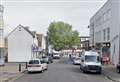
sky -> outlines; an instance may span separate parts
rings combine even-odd
[[[73,30],[77,30],[79,32],[80,36],[88,36],[89,34],[89,29],[86,27],[88,27],[90,18],[104,5],[107,0],[2,0],[1,3],[4,7],[4,21],[5,35],[6,35],[20,24],[24,26],[29,26],[31,30],[36,30],[38,34],[39,33],[42,34],[46,34],[47,30],[48,27],[51,22],[56,21],[62,21],[70,24],[73,26]]]

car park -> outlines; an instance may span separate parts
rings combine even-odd
[[[47,70],[47,66],[48,67],[46,63],[39,59],[33,59],[29,60],[27,67],[27,71],[30,72],[43,72],[46,68]]]
[[[96,72],[100,74],[102,70],[102,67],[101,60],[98,53],[93,51],[87,51],[83,52],[83,53],[81,57],[81,61],[80,68],[83,72]]]

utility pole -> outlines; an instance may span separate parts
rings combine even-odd
[[[1,4],[0,6],[0,65],[4,65],[4,46],[5,48],[4,41],[4,35],[3,32],[4,34],[4,29],[3,18],[3,14],[4,8]]]

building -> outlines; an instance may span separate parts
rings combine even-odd
[[[89,41],[90,37],[88,36],[80,36],[80,49],[90,50],[89,49]]]
[[[4,34],[3,36],[4,29],[3,18],[3,14],[4,8],[1,4],[0,6],[0,65],[4,65]]]
[[[38,47],[43,50],[47,49],[46,48],[46,39],[44,35],[42,34],[36,34],[37,36],[38,43]]]
[[[119,57],[120,51],[120,45],[119,47],[120,41],[119,39],[120,35],[119,37],[120,33],[120,0],[108,0],[103,6],[101,9],[99,9],[97,13],[92,17],[91,16],[90,23],[90,46],[95,46],[100,49],[102,50],[102,55],[106,55],[103,53],[108,53],[106,54],[110,57],[110,61],[114,64],[116,65],[120,60],[120,55]]]
[[[35,47],[36,44],[34,42],[35,37],[34,33],[30,31],[28,27],[25,27],[21,25],[17,26],[8,36],[8,62],[26,62],[30,60],[33,56],[33,49],[34,49],[36,48],[32,48]]]

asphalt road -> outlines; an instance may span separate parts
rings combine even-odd
[[[31,74],[25,73],[23,76],[13,82],[113,82],[111,81],[105,77],[101,74],[102,75],[96,74],[90,74],[92,73],[86,74],[82,73],[79,69],[79,66],[75,65],[67,64],[62,61],[58,62],[60,61],[57,61],[52,64],[49,64],[49,66],[48,70],[43,73],[33,73]]]

